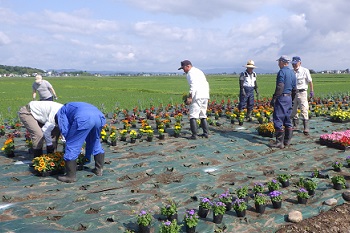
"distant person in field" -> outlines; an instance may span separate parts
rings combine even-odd
[[[308,69],[301,66],[301,59],[298,55],[292,58],[292,64],[297,80],[297,85],[296,83],[297,89],[296,96],[293,102],[293,108],[291,116],[293,120],[293,129],[298,130],[299,123],[299,119],[298,108],[300,108],[300,114],[303,121],[303,132],[305,135],[309,135],[309,117],[308,112],[309,108],[308,97],[308,88],[310,85],[310,98],[314,98],[314,92],[312,80],[310,72]]]
[[[252,121],[252,120],[251,116],[254,105],[254,90],[255,90],[258,99],[259,92],[258,94],[258,88],[256,80],[257,76],[255,72],[253,71],[256,67],[253,60],[248,60],[246,65],[243,67],[246,67],[246,70],[240,74],[239,80],[240,92],[239,99],[240,101],[238,107],[239,111],[241,111],[245,108],[247,108],[247,113],[246,117],[248,121]]]
[[[294,98],[296,90],[296,77],[294,72],[289,67],[290,59],[284,55],[277,59],[280,69],[277,74],[275,91],[271,100],[271,104],[274,108],[273,117],[273,121],[275,130],[276,138],[276,143],[269,145],[272,147],[276,147],[282,149],[286,146],[290,145],[293,133],[293,126],[290,118],[292,110],[292,101]]]
[[[40,99],[40,101],[53,101],[54,99],[57,100],[57,96],[55,91],[51,84],[48,81],[44,80],[43,79],[41,75],[37,75],[35,79],[35,81],[32,85],[32,90],[33,90],[32,94],[33,100],[36,100],[36,93],[38,92]]]
[[[60,132],[58,128],[55,124],[55,116],[58,111],[63,105],[59,103],[51,101],[31,101],[25,106],[21,107],[18,113],[20,119],[23,124],[30,134],[33,145],[33,153],[34,157],[42,156],[43,152],[43,148],[44,140],[46,143],[46,154],[53,153],[57,145],[58,139]]]
[[[98,176],[102,176],[105,154],[100,141],[100,136],[102,128],[105,125],[106,121],[104,114],[96,107],[88,103],[80,102],[71,102],[65,104],[57,113],[55,117],[56,124],[58,124],[60,130],[66,141],[66,144],[64,156],[65,163],[66,175],[58,177],[58,180],[68,183],[76,182],[77,159],[85,142],[86,142],[85,153],[85,158],[89,161],[91,161],[91,155],[94,155],[95,164],[95,168],[91,171]]]
[[[190,88],[189,93],[189,97],[186,103],[190,105],[190,110],[189,114],[190,118],[190,128],[193,135],[188,139],[193,139],[193,140],[197,139],[197,119],[200,119],[200,124],[203,131],[202,137],[208,138],[209,133],[207,119],[207,111],[209,96],[209,84],[204,73],[199,69],[193,66],[189,60],[181,61],[181,67],[177,69],[182,70],[187,74],[187,80]]]

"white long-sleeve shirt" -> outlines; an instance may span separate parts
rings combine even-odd
[[[36,120],[44,125],[42,129],[45,139],[47,145],[52,145],[51,131],[54,129],[55,125],[55,116],[58,111],[63,105],[59,103],[51,101],[31,101],[29,104],[30,111],[34,118]]]
[[[204,73],[202,71],[195,67],[191,67],[187,74],[187,80],[190,87],[190,91],[189,91],[192,95],[193,100],[194,99],[208,99],[210,98],[209,91],[209,83],[208,83]]]

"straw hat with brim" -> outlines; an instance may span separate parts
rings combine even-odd
[[[41,84],[42,80],[42,76],[41,75],[37,75],[36,78],[35,82],[38,84]]]
[[[244,67],[249,68],[257,68],[255,65],[254,61],[252,60],[248,60],[246,65],[242,66]]]

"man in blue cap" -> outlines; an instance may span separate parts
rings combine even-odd
[[[56,124],[58,124],[61,134],[65,137],[66,143],[64,158],[65,162],[66,174],[65,176],[59,176],[58,180],[68,183],[76,182],[76,170],[77,164],[76,160],[79,155],[84,142],[86,142],[85,158],[90,162],[91,155],[94,155],[95,167],[92,171],[94,173],[98,176],[102,175],[105,154],[100,141],[100,135],[102,128],[106,122],[105,117],[101,111],[96,107],[88,103],[80,102],[71,102],[65,104],[57,113],[55,117]]]
[[[308,113],[309,109],[308,96],[307,94],[308,86],[310,86],[310,98],[314,98],[314,92],[312,80],[310,73],[308,69],[301,66],[301,59],[298,55],[292,58],[292,64],[297,80],[297,90],[295,98],[293,102],[293,108],[292,112],[291,117],[293,121],[293,129],[298,131],[299,119],[298,113],[297,111],[299,107],[301,111],[300,112],[304,127],[303,131],[304,135],[309,135],[309,117]]]
[[[275,92],[271,101],[271,105],[274,107],[273,120],[276,136],[276,142],[270,146],[282,149],[286,146],[289,146],[292,138],[293,129],[291,119],[290,119],[292,108],[292,98],[294,98],[296,90],[296,77],[293,71],[288,67],[290,60],[287,56],[284,55],[277,59],[280,69],[277,75],[276,82],[276,87]]]

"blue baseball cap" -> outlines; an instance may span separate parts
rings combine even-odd
[[[298,56],[296,56],[292,58],[292,64],[297,64],[295,63],[301,62],[301,58]]]

